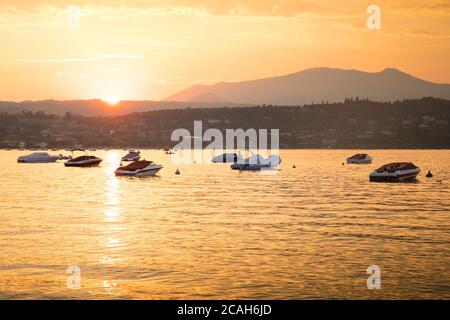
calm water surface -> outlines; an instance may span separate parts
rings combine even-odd
[[[372,165],[342,165],[343,159],[357,152],[350,150],[289,150],[280,152],[283,160],[279,174],[264,176],[258,173],[232,171],[227,164],[180,165],[181,175],[174,175],[176,168],[169,156],[158,150],[143,151],[143,156],[165,166],[158,176],[144,179],[116,178],[113,173],[124,151],[99,151],[94,153],[105,160],[99,168],[65,168],[62,163],[48,164],[17,164],[16,157],[28,152],[0,151],[0,298],[71,298],[196,299],[207,298],[278,299],[328,298],[450,298],[450,151],[370,151],[375,161]],[[422,170],[417,183],[389,184],[370,183],[367,178],[370,171],[389,161],[414,161]],[[367,266],[376,264],[382,269],[382,290],[367,290]],[[67,266],[79,266],[81,270],[81,289],[67,289]],[[435,174],[432,180],[423,176],[429,168]]]

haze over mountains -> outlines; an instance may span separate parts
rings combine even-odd
[[[355,97],[368,98],[375,101],[391,101],[431,96],[437,98],[450,99],[450,84],[437,84],[419,79],[398,70],[389,68],[377,73],[371,73],[354,70],[349,70],[326,68],[314,68],[283,76],[247,81],[229,83],[223,82],[212,85],[195,85],[164,100],[169,101],[236,102],[248,104],[297,105],[326,102],[340,102],[346,98]]]
[[[392,101],[428,97],[440,98],[450,100],[450,84],[438,84],[416,78],[396,69],[389,68],[377,73],[372,73],[359,71],[327,68],[314,68],[287,75],[256,80],[237,82],[222,82],[212,85],[195,85],[171,96],[162,101],[123,101],[114,107],[101,100],[82,100],[64,101],[48,100],[42,101],[0,102],[0,112],[43,111],[50,114],[63,114],[67,112],[89,116],[108,115],[120,115],[135,112],[141,112],[160,109],[220,107],[248,106],[266,104],[291,106],[296,105],[342,102],[347,98],[354,97],[367,98],[374,101]]]

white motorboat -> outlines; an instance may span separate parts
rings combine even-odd
[[[140,155],[140,151],[130,150],[129,149],[128,154],[121,158],[122,161],[132,162],[133,161],[137,161],[139,160],[141,156]]]
[[[214,163],[233,163],[237,162],[241,159],[242,160],[241,156],[235,153],[225,153],[220,155],[219,155],[212,158],[211,162]]]
[[[88,167],[97,166],[103,161],[102,159],[95,156],[91,156],[87,154],[85,150],[81,149],[73,149],[75,150],[71,150],[72,154],[76,151],[80,151],[85,153],[85,155],[70,159],[63,164],[67,167]]]
[[[231,165],[231,169],[236,170],[248,170],[253,171],[265,169],[272,169],[276,167],[281,163],[282,159],[277,155],[272,155],[267,158],[265,158],[260,155],[254,155],[246,159],[242,159],[235,162]]]
[[[142,177],[153,176],[161,170],[163,166],[155,164],[151,161],[142,160],[140,161],[136,161],[126,166],[121,166],[115,170],[115,176],[131,176]]]
[[[368,164],[372,163],[372,158],[367,154],[356,154],[346,159],[347,164]]]
[[[369,180],[373,182],[399,182],[415,180],[417,176],[421,170],[416,166],[412,163],[408,162],[400,162],[398,163],[391,163],[384,165],[378,169],[372,172],[369,176]]]
[[[20,156],[17,160],[18,163],[50,163],[55,162],[59,160],[59,156],[51,155],[45,152],[36,152],[29,155],[24,156]]]

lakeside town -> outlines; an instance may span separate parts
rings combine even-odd
[[[349,98],[343,102],[330,104],[326,103],[289,107],[266,105],[255,107],[211,108],[160,110],[107,117],[102,116],[90,117],[67,113],[63,116],[46,114],[42,111],[24,111],[15,114],[7,113],[0,113],[0,148],[9,149],[17,148],[28,149],[73,148],[77,147],[92,148],[125,148],[129,147],[150,148],[165,148],[176,144],[171,139],[172,131],[178,128],[192,129],[194,121],[202,121],[203,129],[216,128],[225,132],[226,129],[248,129],[279,128],[281,148],[356,148],[437,149],[450,147],[450,101],[441,99],[429,98],[392,102],[374,102],[367,99]]]

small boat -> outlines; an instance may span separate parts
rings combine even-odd
[[[69,160],[73,158],[71,156],[67,156],[60,154],[59,155],[59,160]]]
[[[141,156],[140,155],[140,151],[130,150],[129,149],[128,154],[121,158],[122,161],[132,162],[133,161],[137,161],[139,160]]]
[[[171,155],[177,153],[173,150],[168,150],[164,152],[166,153],[164,154],[168,154]]]
[[[239,159],[242,159],[241,156],[235,153],[224,153],[224,154],[213,157],[211,161],[213,163],[234,163],[239,161]]]
[[[346,159],[347,164],[368,164],[372,163],[372,158],[367,154],[356,154]]]
[[[18,163],[50,163],[55,162],[59,160],[59,156],[49,155],[48,153],[44,152],[36,152],[29,155],[24,156],[20,156],[17,160]]]
[[[80,151],[85,153],[85,155],[70,159],[63,164],[67,167],[88,167],[97,166],[103,161],[102,159],[95,156],[91,156],[87,154],[87,152],[83,149],[73,149],[75,150],[71,150],[72,154],[76,151]]]
[[[399,162],[397,163],[391,163],[384,165],[378,169],[372,172],[369,176],[370,181],[375,182],[399,182],[415,180],[417,176],[421,170],[411,162]]]
[[[236,170],[244,170],[255,171],[265,169],[272,169],[276,167],[281,163],[282,159],[277,155],[272,155],[267,158],[265,158],[260,155],[254,155],[246,159],[240,160],[231,164],[231,169]]]
[[[161,165],[155,164],[151,161],[142,160],[140,161],[135,161],[130,164],[126,166],[121,166],[115,170],[115,176],[131,176],[142,177],[153,176],[163,168]]]

